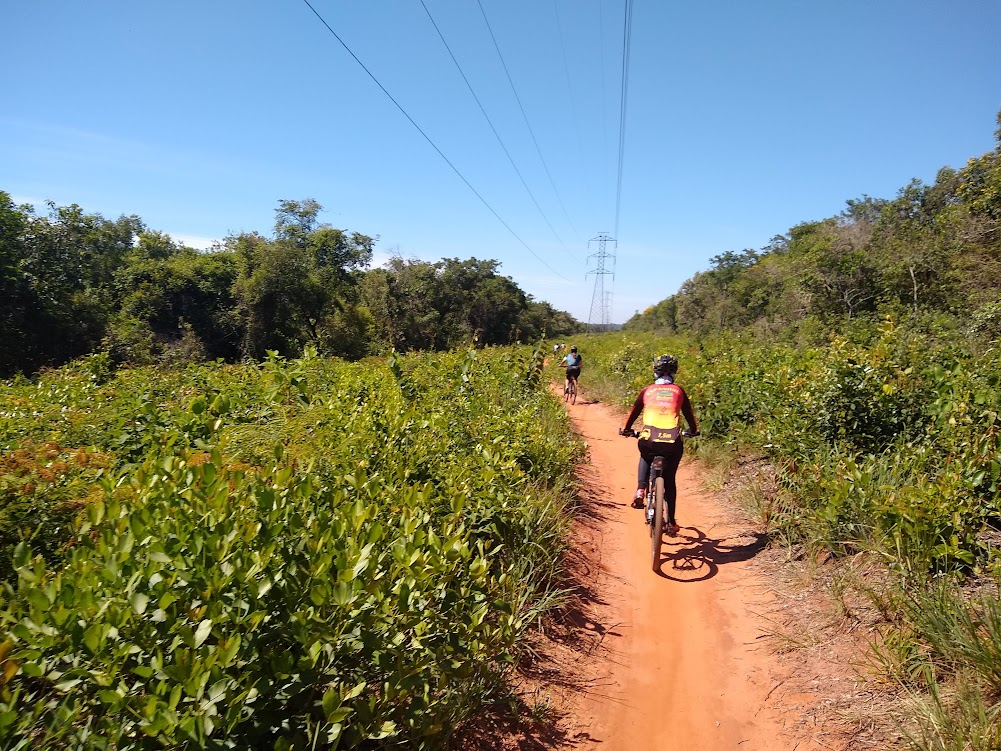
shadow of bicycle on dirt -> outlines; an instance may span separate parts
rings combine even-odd
[[[660,577],[674,581],[689,583],[701,582],[716,576],[721,565],[749,560],[755,556],[767,546],[768,540],[766,533],[746,532],[716,539],[708,536],[696,527],[683,527],[676,537],[665,536],[658,567],[656,572]]]

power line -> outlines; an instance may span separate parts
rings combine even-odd
[[[518,242],[525,248],[550,271],[566,281],[572,281],[554,269],[524,241],[473,186],[417,123],[348,46],[311,4],[308,0],[302,0],[306,5],[345,50],[351,56],[440,156],[473,193]]]
[[[494,135],[508,159],[526,191],[547,225],[565,251],[573,258],[574,257],[552,224],[534,195],[493,123],[441,31],[424,0],[419,0],[433,26],[482,113],[489,125]]]
[[[632,0],[625,0],[624,15],[622,69],[618,156],[618,163],[614,231],[615,237],[619,236],[619,225],[624,155],[626,118],[628,95],[628,80],[631,40],[632,12]]]
[[[627,109],[628,97],[628,80],[631,45],[632,11],[632,0],[625,0],[624,15],[623,40],[622,74],[620,110],[618,160],[616,191],[615,219],[614,224],[616,237],[618,237],[621,203]],[[612,256],[613,270],[611,276],[611,289],[608,294],[607,306],[608,314],[611,315],[612,301],[614,297],[614,283],[615,277],[614,270],[616,258]]]
[[[604,108],[606,96],[605,57],[603,0],[598,0],[599,28],[599,36],[598,34],[600,64],[601,84],[601,94],[602,130],[603,141],[602,142],[602,152],[603,156],[602,167],[602,181],[607,177],[608,167],[608,137],[607,118],[604,114]]]
[[[562,55],[569,100],[571,108],[571,113],[574,126],[578,150],[578,160],[582,165],[584,151],[576,105],[568,61],[566,46],[559,7],[560,0],[553,0],[556,22]]]
[[[571,220],[545,160],[517,90],[505,61],[481,0],[477,0],[480,9],[493,43],[528,129],[543,167],[563,212],[575,236],[580,240],[580,236]]]

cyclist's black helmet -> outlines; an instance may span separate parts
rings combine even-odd
[[[655,376],[659,377],[672,376],[676,374],[678,369],[678,361],[676,357],[672,355],[663,354],[654,358],[653,367]]]
[[[571,346],[570,351],[573,352],[577,352],[577,348],[574,344],[574,346]]]

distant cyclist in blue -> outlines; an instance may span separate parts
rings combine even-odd
[[[581,372],[582,356],[578,354],[576,346],[571,346],[570,351],[564,356],[560,362],[560,366],[566,366],[565,392],[569,390],[570,378],[578,380]]]

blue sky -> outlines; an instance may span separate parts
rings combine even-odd
[[[20,201],[52,200],[106,215],[139,214],[149,226],[198,246],[237,231],[270,232],[278,199],[315,197],[325,208],[323,221],[378,237],[378,256],[492,258],[529,293],[587,320],[594,279],[586,276],[587,239],[614,229],[624,0],[481,0],[557,190],[550,185],[475,0],[424,0],[545,215],[541,215],[505,156],[418,0],[312,0],[315,8],[509,226],[546,264],[534,257],[473,194],[300,0],[176,0],[172,2],[14,0],[0,4],[0,66],[7,72],[0,108],[0,187]],[[1001,98],[1001,2],[897,0],[678,2],[634,0],[629,87],[612,320],[620,321],[669,295],[719,252],[760,247],[798,222],[835,215],[850,197],[891,197],[913,177],[931,182],[940,166],[958,166],[993,147]]]

